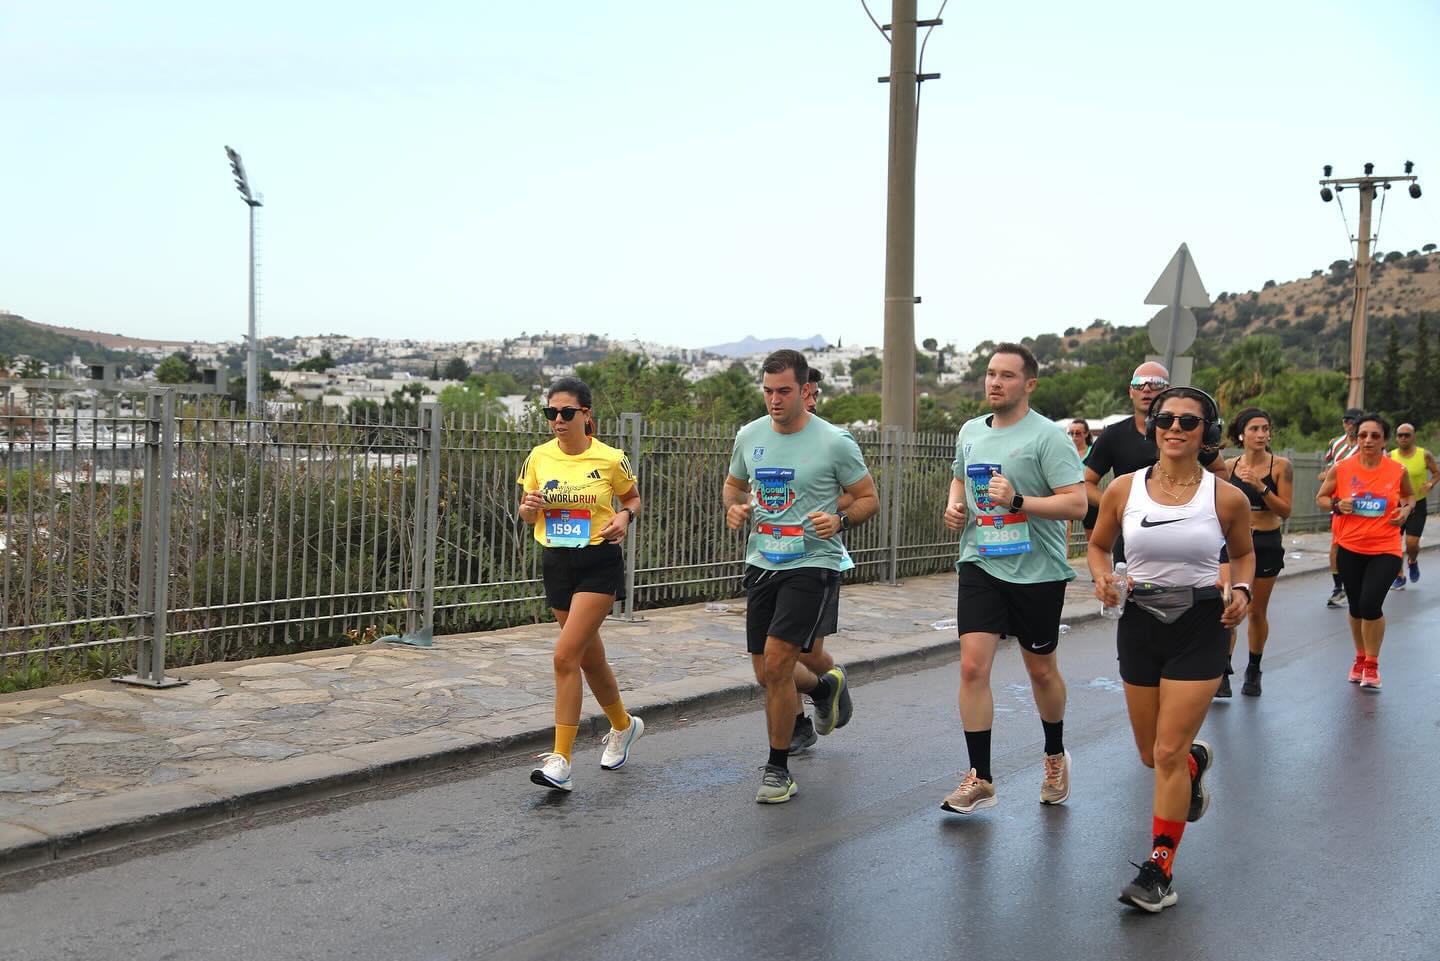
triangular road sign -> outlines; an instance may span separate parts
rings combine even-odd
[[[1144,301],[1147,304],[1174,306],[1176,299],[1176,280],[1181,279],[1180,293],[1178,306],[1196,308],[1210,307],[1211,302],[1186,245],[1182,243]]]

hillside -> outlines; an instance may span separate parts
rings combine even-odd
[[[1268,280],[1261,290],[1241,293],[1220,292],[1211,308],[1195,311],[1200,327],[1196,350],[1204,361],[1238,340],[1261,334],[1277,336],[1291,361],[1299,367],[1335,368],[1347,361],[1353,300],[1354,268],[1352,262],[1336,261],[1328,270],[1316,270],[1308,277],[1280,283]],[[1372,359],[1392,320],[1403,338],[1412,332],[1421,313],[1431,316],[1433,324],[1440,324],[1440,251],[1403,256],[1395,252],[1373,268],[1367,307],[1370,331],[1369,346]],[[1051,354],[1050,360],[1069,355],[1079,362],[1092,362],[1105,345],[1119,342],[1141,327],[1116,327],[1097,319],[1088,328],[1071,328],[1059,337],[1044,334],[1034,340],[1038,353]]]
[[[32,322],[18,315],[0,312],[0,353],[7,357],[26,355],[53,364],[67,363],[75,354],[87,362],[110,362],[137,366],[150,363],[146,357],[114,347],[118,343],[134,343],[126,338],[83,331],[73,331]]]

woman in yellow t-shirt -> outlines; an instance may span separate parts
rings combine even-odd
[[[577,378],[560,378],[550,387],[544,412],[555,437],[531,451],[517,479],[523,490],[518,512],[543,548],[542,568],[546,599],[562,629],[553,658],[556,686],[554,748],[531,773],[531,782],[556,790],[571,791],[571,759],[582,707],[582,675],[612,724],[601,757],[601,768],[611,771],[623,765],[633,744],[645,732],[642,720],[626,712],[599,633],[599,626],[623,592],[625,573],[621,544],[642,505],[633,471],[624,453],[595,439],[591,389]]]

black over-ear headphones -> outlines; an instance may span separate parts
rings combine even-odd
[[[1182,396],[1200,400],[1203,408],[1204,426],[1201,443],[1206,447],[1217,447],[1222,440],[1224,423],[1221,418],[1218,404],[1212,396],[1198,388],[1186,386],[1175,386],[1163,390],[1152,399],[1145,421],[1145,438],[1151,442],[1155,443],[1156,427],[1154,417],[1164,400],[1170,396]]]

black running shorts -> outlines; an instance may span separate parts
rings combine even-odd
[[[547,604],[554,610],[569,611],[574,593],[592,593],[613,596],[617,599],[625,599],[625,575],[623,551],[619,544],[602,543],[581,548],[544,548],[542,556],[542,573]]]
[[[748,652],[755,655],[764,654],[767,637],[773,636],[808,652],[821,632],[832,596],[838,594],[839,574],[834,571],[811,567],[773,571],[747,565],[743,582],[747,595],[746,627]]]
[[[1414,508],[1404,524],[1403,530],[1405,535],[1415,537],[1422,536],[1426,522],[1427,498],[1420,498],[1415,503]]]
[[[1126,606],[1117,628],[1117,645],[1120,676],[1125,682],[1136,686],[1157,687],[1162,678],[1181,681],[1218,680],[1229,663],[1229,630],[1220,623],[1225,603],[1219,598],[1195,601],[1195,605],[1172,624],[1164,624],[1131,601]]]
[[[959,566],[957,601],[957,628],[959,634],[986,633],[1014,637],[1023,648],[1037,654],[1053,654],[1058,644],[1060,619],[1065,597],[1065,580],[1027,584],[1012,583],[995,577],[984,570],[978,563],[966,562]]]
[[[839,581],[838,578],[835,589],[830,592],[829,598],[816,631],[816,638],[822,638],[831,636],[838,632],[839,592]]]
[[[1284,567],[1285,554],[1282,536],[1279,528],[1271,531],[1253,531],[1252,536],[1255,558],[1255,578],[1276,578]]]

